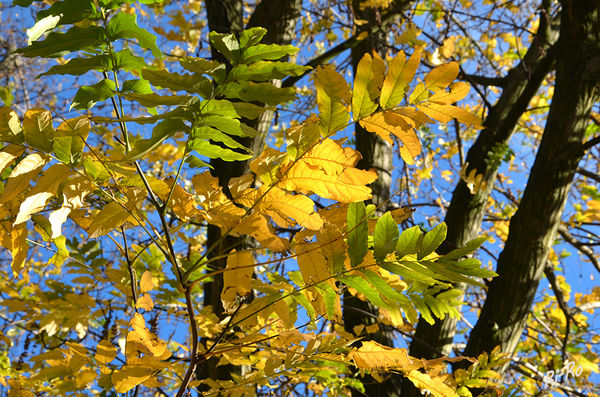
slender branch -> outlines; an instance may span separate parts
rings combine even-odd
[[[135,269],[133,267],[133,262],[131,259],[127,243],[127,238],[123,226],[121,226],[121,231],[123,239],[124,248],[124,252],[127,263],[128,270],[130,278],[134,312],[138,311],[137,310],[137,299],[138,301],[137,292],[137,278],[135,273]]]
[[[580,242],[570,234],[566,227],[561,225],[558,229],[558,232],[565,241],[570,244],[577,249],[587,257],[594,266],[599,273],[600,271],[600,261],[593,250],[589,247],[585,245]]]
[[[594,137],[587,141],[582,144],[582,148],[585,152],[586,151],[590,149],[594,146],[598,144],[600,144],[600,135],[598,135]]]
[[[600,182],[600,175],[597,174],[582,168],[578,167],[576,171],[578,173],[584,176],[594,180],[598,182]]]
[[[198,344],[199,340],[196,319],[191,296],[191,288],[188,286],[185,290],[186,305],[191,331],[192,343],[190,363],[180,387],[175,397],[182,397],[184,394],[194,373],[198,360]]]

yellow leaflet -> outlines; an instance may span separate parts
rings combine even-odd
[[[291,227],[296,224],[311,230],[317,230],[321,229],[323,225],[323,221],[319,215],[314,211],[314,203],[309,197],[302,195],[292,195],[274,186],[261,200],[256,209],[263,212],[271,217],[275,223],[283,227]],[[259,195],[267,189],[264,185],[257,191]]]
[[[312,147],[320,138],[319,119],[313,115],[307,119],[304,123],[290,127],[285,132],[287,146],[286,150],[290,158],[296,159]]]
[[[114,201],[109,203],[99,212],[92,218],[90,225],[86,228],[90,238],[94,238],[105,235],[111,231],[127,222],[137,225],[140,223],[130,214],[131,210],[127,211],[122,205]]]
[[[142,309],[146,311],[150,311],[153,310],[154,306],[152,299],[149,294],[145,293],[139,297],[136,303],[136,307]]]
[[[186,221],[192,218],[197,214],[196,201],[194,196],[177,184],[174,188],[169,205],[169,206],[173,211],[181,220]],[[169,188],[172,184],[174,179],[170,177],[167,181]],[[166,200],[168,192],[162,197],[162,199]]]
[[[11,266],[14,276],[18,275],[24,264],[27,257],[28,244],[26,239],[28,231],[25,224],[21,224],[13,227],[10,221],[0,223],[1,228],[0,233],[0,245],[10,251],[12,256]]]
[[[262,246],[275,252],[283,252],[289,250],[289,244],[288,240],[275,235],[265,216],[255,213],[242,219],[235,227],[230,234],[233,235],[247,234],[253,237],[260,242]]]
[[[400,149],[400,153],[405,162],[409,164],[414,164],[414,158],[421,153],[421,147],[419,139],[411,126],[407,122],[404,116],[391,112],[378,112],[362,120],[360,123],[365,129],[376,134],[392,145],[393,142],[389,135],[392,134],[399,138],[403,145]]]
[[[237,252],[235,249],[228,255],[226,268],[223,274],[223,288],[221,292],[221,298],[225,311],[234,310],[237,296],[246,296],[250,294],[252,289],[250,285],[254,268],[254,258],[251,252],[247,251]]]
[[[410,379],[419,389],[427,390],[436,397],[458,397],[458,394],[450,387],[443,383],[442,378],[438,377],[432,378],[428,375],[420,372],[416,370],[411,370],[403,374]]]
[[[373,341],[363,341],[361,347],[349,353],[348,357],[353,360],[359,369],[365,369],[371,371],[376,370],[401,369],[412,364],[411,360],[406,349],[394,348],[385,346]]]
[[[470,85],[465,82],[457,82],[450,85],[450,91],[440,90],[428,98],[429,102],[434,102],[438,104],[446,105],[454,103],[462,99],[467,95],[470,90]]]
[[[372,58],[370,54],[365,54],[358,64],[355,76],[352,99],[352,108],[354,119],[357,120],[371,114],[376,110],[377,106],[376,100],[380,93],[385,71],[385,63],[378,54],[374,50]]]
[[[61,123],[57,129],[57,133],[60,135],[77,135],[85,139],[89,133],[91,128],[90,122],[88,116],[81,116],[79,117],[64,121],[65,122]]]
[[[39,153],[32,153],[26,157],[15,166],[8,179],[4,191],[0,196],[0,203],[4,203],[12,200],[21,192],[26,188],[31,180],[36,177],[41,169],[49,160],[47,156]]]
[[[417,108],[430,117],[443,123],[447,123],[454,118],[458,121],[468,126],[478,129],[482,128],[480,119],[464,109],[450,105],[442,105],[434,103],[428,103],[425,105],[417,105]]]
[[[294,327],[294,323],[291,319],[289,306],[285,302],[284,300],[280,300],[275,303],[275,311],[280,319],[283,323],[286,329],[290,329]]]
[[[380,104],[383,109],[388,109],[398,105],[401,101],[405,92],[407,91],[408,86],[413,79],[416,71],[420,63],[422,48],[417,46],[407,62],[403,51],[400,51],[391,62],[388,72],[384,80],[381,91]]]
[[[153,369],[139,366],[132,366],[126,365],[121,369],[114,371],[111,375],[111,379],[117,393],[125,393],[134,388],[151,377],[154,371]]]
[[[66,180],[72,173],[71,168],[63,164],[55,164],[46,170],[42,176],[38,179],[36,184],[28,194],[28,196],[21,204],[14,225],[26,222],[34,214],[44,209],[48,200],[52,197],[56,195],[60,184]]]
[[[95,380],[97,376],[97,372],[94,370],[88,369],[84,369],[86,370],[80,371],[75,376],[75,382],[78,388],[84,388],[94,380]]]
[[[7,145],[0,153],[0,174],[3,170],[25,151],[24,147],[17,145]]]
[[[368,200],[371,196],[371,189],[367,186],[377,178],[376,172],[360,170],[354,167],[360,158],[355,151],[349,148],[344,149],[331,139],[325,139],[308,152],[303,158],[291,166],[282,178],[279,186],[289,191],[306,192],[312,192],[323,197],[346,203],[355,201]]]
[[[94,187],[92,183],[86,178],[82,176],[78,176],[66,182],[62,189],[63,199],[63,206],[59,209],[52,212],[49,216],[49,221],[51,225],[52,233],[51,239],[58,238],[61,234],[61,228],[71,211],[81,208],[84,204],[84,200],[87,195],[93,191]]]
[[[107,364],[116,358],[117,354],[117,349],[110,341],[106,340],[101,340],[97,345],[95,358],[96,362],[103,364]]]
[[[142,275],[141,279],[140,280],[140,293],[145,293],[153,289],[154,285],[151,272],[147,271],[145,271]]]
[[[330,64],[317,69],[315,73],[314,81],[317,92],[317,103],[319,111],[319,117],[321,124],[321,128],[325,136],[329,135],[342,129],[346,126],[349,120],[349,115],[346,105],[350,103],[351,93],[347,83],[343,77]]]
[[[360,10],[363,10],[370,7],[373,8],[379,8],[383,9],[388,8],[392,1],[393,0],[363,0],[360,4],[359,6]]]
[[[149,354],[159,360],[163,360],[171,356],[171,354],[167,349],[167,344],[159,339],[145,327],[145,321],[141,314],[135,313],[133,318],[130,320],[130,326],[134,329],[127,334],[126,352],[127,356],[131,358],[139,353]]]
[[[427,88],[432,91],[437,91],[441,89],[445,88],[453,81],[457,78],[459,71],[459,64],[456,62],[452,62],[438,66],[430,71],[425,77],[424,82]]]
[[[316,283],[321,283],[328,284],[337,291],[337,288],[331,274],[328,270],[327,261],[320,248],[319,249],[320,244],[301,243],[296,246],[297,260],[300,272],[306,285],[310,285]]]
[[[27,111],[24,116],[22,127],[26,142],[33,147],[46,152],[50,152],[52,149],[52,138],[54,137],[55,133],[52,123],[51,111],[41,108],[35,108]]]

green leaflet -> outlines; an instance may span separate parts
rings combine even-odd
[[[242,52],[242,62],[247,63],[251,63],[263,60],[275,60],[280,59],[285,56],[293,55],[299,51],[299,49],[291,45],[262,44],[258,44],[245,49]]]
[[[152,124],[160,120],[171,118],[178,118],[190,121],[194,121],[195,117],[192,111],[187,109],[183,107],[179,107],[173,110],[153,116],[145,117],[122,117],[119,121],[130,122],[135,122],[141,124]],[[97,123],[113,123],[117,121],[111,118],[105,117],[90,117],[91,120]]]
[[[83,160],[83,164],[86,174],[93,180],[101,183],[108,180],[111,176],[107,168],[100,162],[93,159],[89,157],[85,157]]]
[[[220,100],[213,99],[209,100],[204,100],[199,106],[202,117],[209,115],[219,115],[231,118],[238,118],[243,117],[249,119],[255,119],[266,110],[266,108],[249,103],[239,102],[233,102],[226,100]]]
[[[200,168],[205,167],[212,168],[209,164],[199,159],[195,156],[191,154],[189,154],[185,159],[184,161],[192,168]]]
[[[383,262],[379,265],[384,269],[390,272],[400,276],[406,280],[413,280],[425,283],[425,284],[430,285],[435,283],[435,280],[432,276],[434,275],[428,269],[421,266],[415,269],[415,266],[407,266],[405,261],[401,262],[402,263]]]
[[[233,81],[245,80],[246,81],[269,81],[275,79],[282,79],[288,76],[298,76],[311,69],[312,68],[285,62],[258,61],[249,65],[245,64],[238,65],[232,69],[228,76],[228,80]]]
[[[362,263],[368,249],[368,229],[366,209],[363,202],[355,202],[349,204],[347,213],[348,247],[349,254],[352,267],[356,267]]]
[[[240,52],[239,43],[234,34],[223,34],[214,32],[210,32],[209,39],[213,47],[228,59],[234,65],[238,63],[240,56]]]
[[[326,306],[327,318],[330,319],[335,319],[335,303],[339,298],[331,285],[326,283],[321,283],[316,285],[317,289],[322,293],[324,301]]]
[[[374,255],[376,260],[379,261],[385,259],[386,255],[394,251],[399,237],[399,231],[398,226],[389,212],[378,219],[375,228],[373,236],[374,244]]]
[[[338,131],[346,127],[350,117],[347,109],[347,105],[351,100],[351,93],[347,83],[342,75],[341,76],[331,64],[317,69],[314,75],[314,82],[317,93],[317,103],[319,111],[319,117],[324,135],[328,135]]]
[[[422,317],[428,324],[432,325],[435,323],[435,319],[433,318],[432,313],[430,309],[426,303],[423,297],[418,294],[412,293],[414,294],[410,294],[410,298],[414,304],[415,308],[419,311]]]
[[[414,226],[410,228],[403,231],[399,237],[398,241],[395,248],[399,259],[406,255],[415,254],[419,251],[421,246],[423,235],[420,230],[419,226]]]
[[[116,88],[114,81],[108,79],[104,79],[99,82],[90,86],[83,86],[77,91],[70,108],[79,109],[88,109],[94,106],[96,102],[101,102],[114,96]]]
[[[127,14],[123,12],[120,12],[113,17],[112,17],[107,26],[107,32],[110,40],[115,41],[122,38],[129,39],[137,39],[138,43],[142,48],[150,50],[155,57],[158,58],[162,57],[162,53],[156,44],[156,36],[141,28],[137,24],[137,16],[134,14]]]
[[[486,241],[487,241],[487,237],[478,237],[466,243],[465,247],[455,249],[441,257],[440,260],[455,260],[467,255],[473,252],[478,248]]]
[[[377,274],[370,270],[362,270],[361,273],[366,277],[369,282],[381,295],[387,299],[392,302],[396,302],[400,304],[408,304],[409,302],[408,298],[401,293],[392,288],[388,283]]]
[[[161,145],[164,140],[171,137],[177,132],[184,131],[188,131],[189,127],[180,119],[165,119],[156,125],[153,129],[151,138],[136,141],[131,152],[129,152],[127,158],[130,160],[136,160],[141,158]]]
[[[25,142],[32,147],[48,154],[52,148],[52,141],[55,134],[55,131],[52,124],[51,112],[40,108],[27,111],[24,117],[22,125]]]
[[[285,103],[294,99],[296,94],[295,89],[291,87],[281,88],[275,86],[271,83],[263,82],[256,83],[252,82],[231,82],[221,85],[219,85],[216,90],[217,95],[222,95],[228,98],[241,99],[250,102],[254,101],[274,105]]]
[[[150,108],[162,105],[167,106],[189,106],[198,102],[198,97],[186,95],[185,96],[171,95],[161,95],[153,93],[149,94],[125,93],[119,93],[119,95],[129,100],[137,102],[143,107]]]
[[[444,281],[450,281],[455,283],[462,282],[467,284],[485,288],[485,285],[469,277],[467,277],[452,269],[448,269],[445,264],[434,262],[428,261],[424,261],[421,263],[436,274],[436,278],[440,279]]]
[[[222,143],[231,148],[235,148],[244,150],[248,152],[250,151],[240,143],[235,140],[228,135],[214,128],[207,126],[194,126],[189,136],[193,139],[201,139],[217,141]]]
[[[84,28],[74,26],[64,33],[52,32],[44,40],[38,41],[33,41],[29,46],[16,50],[28,58],[39,57],[60,57],[79,50],[91,50],[95,48],[100,47],[105,43],[106,37],[104,29],[99,27],[92,26]]]
[[[82,75],[92,70],[101,71],[117,70],[120,69],[130,72],[136,72],[142,69],[146,64],[143,58],[134,55],[127,49],[114,53],[114,64],[109,55],[100,55],[87,58],[75,58],[63,65],[55,65],[46,72],[39,75],[38,78],[45,75],[54,75],[58,74],[63,75]]]
[[[266,28],[258,27],[252,27],[254,28],[247,29],[243,31],[239,34],[239,45],[241,49],[246,49],[247,47],[254,46],[261,41],[264,36],[267,32]]]
[[[141,79],[133,79],[124,81],[121,88],[121,92],[124,93],[149,94],[153,92],[150,84],[147,80]]]
[[[242,161],[248,159],[252,157],[252,155],[239,153],[223,147],[212,144],[208,141],[203,139],[193,139],[188,141],[187,148],[186,150],[189,151],[193,150],[197,152],[201,155],[211,158],[219,158],[225,161]]]
[[[447,232],[447,225],[443,222],[433,229],[426,233],[423,239],[421,248],[417,255],[417,259],[421,259],[425,257],[435,251],[439,246],[446,238]]]
[[[369,301],[378,307],[392,309],[392,307],[382,299],[378,291],[372,286],[364,279],[357,275],[341,275],[336,278],[341,281],[348,286],[356,290],[366,296]]]
[[[204,125],[216,128],[220,131],[226,132],[229,135],[233,135],[243,137],[254,137],[259,133],[253,128],[248,126],[244,123],[235,118],[231,118],[219,115],[211,115],[202,117],[198,121],[198,125]]]
[[[191,94],[198,94],[205,98],[212,96],[212,82],[206,77],[197,75],[172,73],[165,70],[153,70],[145,68],[142,71],[143,78],[149,81],[153,85],[158,87],[167,88],[173,91],[185,91]]]
[[[207,74],[214,78],[214,79],[217,84],[221,84],[225,79],[227,74],[225,65],[215,61],[211,61],[199,58],[189,57],[184,57],[180,62],[181,66],[187,70],[193,73],[200,75]]]

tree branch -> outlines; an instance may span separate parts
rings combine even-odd
[[[587,257],[594,266],[599,273],[600,271],[600,262],[594,251],[589,247],[582,243],[570,234],[566,227],[561,225],[558,229],[558,232],[563,239],[577,249]]]

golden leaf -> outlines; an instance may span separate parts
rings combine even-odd
[[[10,221],[0,223],[1,229],[0,234],[0,245],[10,251],[12,256],[11,266],[14,276],[18,275],[23,266],[27,256],[28,247],[27,238],[28,231],[25,224],[21,224],[14,227],[12,226]]]
[[[111,375],[111,379],[117,393],[125,393],[134,388],[148,379],[153,375],[154,370],[150,368],[146,368],[141,366],[134,366],[126,365],[121,369],[114,371]]]
[[[459,64],[456,62],[450,62],[439,66],[430,71],[425,77],[424,82],[427,88],[432,91],[436,91],[446,87],[453,81],[457,78],[459,71]]]
[[[39,153],[32,153],[26,157],[15,166],[8,179],[4,191],[0,196],[0,203],[4,203],[12,200],[27,187],[30,181],[38,175],[39,171],[49,160],[47,156]]]
[[[434,103],[429,103],[425,105],[417,105],[417,108],[430,117],[443,123],[447,123],[454,118],[459,122],[477,129],[482,129],[481,120],[476,116],[462,108],[450,105],[442,105]]]
[[[61,235],[61,228],[71,211],[81,208],[84,204],[85,197],[95,189],[93,185],[85,176],[78,176],[70,180],[66,181],[62,188],[63,204],[61,208],[50,213],[49,217],[49,221],[51,225],[52,234],[51,238],[54,239]]]
[[[392,145],[393,142],[389,135],[392,134],[399,138],[403,145],[400,149],[400,153],[402,157],[407,164],[414,164],[414,158],[421,153],[421,145],[419,140],[411,125],[408,124],[405,116],[392,112],[378,112],[360,121],[360,124],[367,130],[376,134]]]
[[[96,362],[103,364],[107,364],[116,358],[118,349],[111,342],[107,340],[101,340],[98,344],[96,350],[95,358]]]
[[[153,289],[154,286],[151,272],[147,271],[146,271],[142,274],[140,282],[140,293],[145,293]]]
[[[428,98],[429,102],[434,102],[438,104],[446,105],[454,103],[462,99],[467,95],[470,90],[470,84],[463,82],[457,82],[450,85],[450,91],[441,90],[435,93]]]
[[[410,83],[413,79],[420,62],[422,47],[416,47],[411,57],[406,61],[404,52],[400,51],[391,61],[389,69],[382,86],[380,100],[380,104],[383,109],[388,109],[397,106],[401,101]]]
[[[441,377],[432,378],[428,375],[420,372],[416,370],[411,370],[403,374],[412,381],[419,389],[428,391],[436,397],[458,397],[458,394],[451,388],[445,384],[443,382]]]
[[[236,300],[238,296],[245,296],[250,294],[252,290],[250,285],[254,268],[254,259],[253,254],[249,251],[245,251],[237,252],[234,248],[227,258],[226,268],[223,274],[223,288],[221,292],[221,299],[225,310],[228,311],[234,308]]]
[[[382,345],[374,341],[363,341],[361,347],[350,352],[348,357],[353,360],[359,369],[376,370],[401,369],[412,364],[411,360],[406,349],[394,348]]]
[[[146,311],[150,311],[154,309],[154,304],[150,295],[146,293],[145,293],[139,297],[136,303],[136,307],[142,309]]]
[[[272,187],[268,192],[260,201],[257,207],[258,211],[264,211],[265,215],[269,215],[275,223],[283,227],[291,227],[296,223],[301,226],[313,230],[317,230],[321,229],[323,225],[323,221],[319,215],[314,211],[314,203],[309,197],[302,195],[292,195],[276,187]],[[260,196],[267,188],[263,185],[256,193]]]
[[[57,193],[60,184],[66,180],[72,173],[71,168],[61,163],[53,165],[45,171],[43,175],[38,179],[36,185],[32,188],[27,197],[21,204],[14,225],[25,222],[30,219],[31,215],[41,211],[45,208],[47,201]]]

